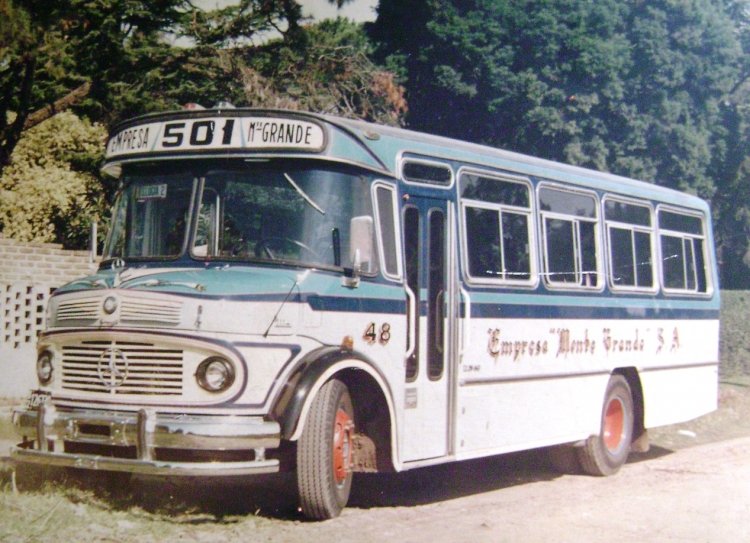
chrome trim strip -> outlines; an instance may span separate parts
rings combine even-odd
[[[45,452],[15,447],[11,449],[11,460],[20,463],[39,464],[56,467],[66,467],[106,471],[128,472],[145,475],[180,476],[230,476],[253,475],[279,472],[279,460],[260,460],[244,462],[198,462],[194,463],[182,462],[149,461],[106,457],[91,455]]]

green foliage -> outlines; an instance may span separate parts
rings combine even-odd
[[[311,24],[303,19],[299,0],[242,0],[228,7],[206,12],[194,8],[188,0],[53,0],[0,0],[0,171],[8,163],[30,113],[54,102],[85,82],[92,83],[86,98],[72,103],[77,115],[106,124],[143,113],[178,108],[190,101],[210,106],[222,100],[245,106],[307,110],[411,127],[631,176],[695,193],[712,200],[723,286],[750,286],[749,220],[750,62],[750,3],[746,0],[660,0],[634,2],[575,0],[380,0],[377,19],[364,33],[361,26],[342,20]],[[76,187],[76,208],[98,210],[112,189],[96,184],[93,153],[54,154],[55,159],[27,159],[24,149],[2,177],[2,209],[21,208],[42,197],[55,204],[47,216],[29,208],[28,223],[0,215],[6,235],[23,230],[24,239],[54,239],[74,246],[82,241],[85,222],[62,226],[69,205],[61,194],[41,197],[43,185]],[[174,35],[189,35],[196,45],[178,48],[170,43]],[[340,6],[346,0],[328,0]]]
[[[377,21],[367,29],[378,46],[379,61],[395,67],[405,82],[410,109],[406,123],[414,128],[643,179],[714,200],[716,230],[723,233],[728,247],[733,211],[722,209],[737,204],[732,187],[742,159],[748,155],[747,118],[747,95],[737,95],[749,73],[750,38],[747,1],[704,0],[635,2],[575,0],[422,0],[406,3],[395,0],[380,0]],[[728,274],[724,284],[732,284],[750,275],[750,268]],[[724,123],[728,120],[738,125],[734,131]],[[743,231],[741,246],[747,247],[747,238]],[[740,251],[735,242],[731,251]]]
[[[262,47],[246,50],[242,58],[244,64],[239,70],[244,96],[243,105],[262,107],[276,107],[325,113],[395,125],[399,125],[406,108],[402,87],[396,83],[394,74],[378,66],[370,59],[371,47],[360,25],[340,18],[308,26],[304,30],[307,36],[304,47],[290,47],[283,41],[271,42]]]
[[[78,105],[78,110],[95,119],[109,121],[116,108],[117,94],[140,75],[131,71],[134,55],[141,55],[141,62],[145,64],[148,57],[143,50],[131,50],[131,40],[143,40],[175,27],[190,6],[189,0],[160,0],[156,2],[141,0],[67,0],[0,0],[0,132],[0,170],[7,164],[30,113],[54,102],[85,82],[92,82],[87,99]],[[16,112],[15,122],[8,124],[9,112]]]
[[[208,39],[201,30],[197,35],[199,44],[188,49],[170,47],[164,44],[132,42],[132,46],[149,52],[147,62],[152,68],[134,65],[130,71],[141,74],[140,79],[119,93],[118,110],[124,118],[143,111],[173,109],[191,101],[208,106],[227,100],[237,106],[301,110],[333,114],[391,124],[400,124],[406,107],[402,88],[396,83],[394,74],[375,64],[370,57],[372,48],[360,25],[340,19],[300,27],[297,39],[291,42],[286,35],[257,46],[236,44],[232,47],[224,47],[223,42],[215,37]],[[237,10],[221,10],[221,17],[227,17]],[[231,29],[238,27],[227,20],[224,24]],[[212,25],[210,35],[217,31]],[[233,33],[226,38],[237,39]],[[242,18],[250,17],[242,11]]]
[[[298,27],[294,40],[289,38],[288,31],[258,46],[247,43],[254,37],[275,27],[281,28],[287,2],[243,2],[239,5],[208,13],[197,12],[184,31],[196,41],[196,45],[188,48],[178,48],[165,43],[156,36],[135,36],[128,41],[129,65],[123,72],[130,74],[111,86],[114,111],[120,119],[148,112],[175,109],[193,101],[207,107],[224,100],[240,106],[294,109],[336,114],[398,125],[406,109],[402,88],[396,84],[394,75],[371,61],[371,46],[360,25],[342,19]]]
[[[25,132],[15,149],[9,165],[0,177],[0,225],[5,236],[22,241],[62,242],[65,246],[78,247],[85,246],[90,222],[103,215],[103,208],[106,204],[104,189],[95,173],[101,162],[106,131],[102,125],[82,120],[70,112],[64,112]]]
[[[405,59],[402,73],[408,78],[409,122],[414,127],[550,158],[639,177],[710,197],[713,187],[706,174],[712,147],[712,127],[716,119],[717,103],[736,81],[741,53],[729,18],[708,0],[627,3],[609,0],[593,3],[587,0],[541,1],[470,1],[424,0],[407,9],[394,0],[383,0],[371,34],[382,41],[381,55]],[[424,27],[424,31],[409,34],[407,28]],[[448,104],[438,111],[431,104]]]
[[[285,41],[298,41],[302,38],[300,24],[302,18],[301,5],[296,2],[285,0],[239,0],[239,2],[222,8],[207,12],[199,11],[194,12],[189,28],[189,33],[201,45],[225,46],[246,42],[257,38],[262,40],[271,33],[278,32],[284,36]]]

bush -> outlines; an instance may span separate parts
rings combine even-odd
[[[97,174],[103,155],[106,131],[102,125],[81,119],[71,112],[63,112],[25,132],[14,151],[10,163],[3,171],[0,181],[0,229],[5,236],[21,241],[58,242],[69,248],[85,248],[90,223],[101,215],[106,204],[104,188]]]

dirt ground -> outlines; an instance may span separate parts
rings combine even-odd
[[[544,451],[538,450],[386,475],[356,475],[351,503],[339,519],[319,523],[305,522],[292,506],[293,484],[195,484],[131,481],[121,486],[121,480],[87,479],[81,484],[99,497],[78,499],[75,495],[50,495],[56,509],[48,523],[56,540],[105,541],[268,541],[289,543],[325,540],[367,542],[397,541],[403,543],[535,541],[578,542],[662,541],[666,542],[750,541],[750,382],[725,378],[720,389],[720,410],[701,419],[651,432],[652,449],[647,453],[634,454],[618,475],[608,478],[560,475],[548,465]],[[23,511],[24,505],[8,497],[4,503]],[[53,540],[42,534],[33,540]]]

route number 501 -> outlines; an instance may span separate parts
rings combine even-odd
[[[185,136],[188,136],[189,145],[194,146],[209,146],[215,143],[214,140],[215,134],[221,134],[221,140],[216,144],[225,145],[230,145],[232,141],[232,137],[235,121],[235,119],[225,119],[222,126],[217,133],[215,120],[202,120],[193,122],[189,130],[186,130],[187,123],[183,122],[166,123],[161,143],[164,148],[174,148],[182,146],[185,140]]]

